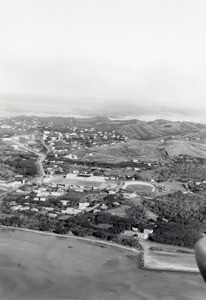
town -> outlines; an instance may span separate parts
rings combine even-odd
[[[200,214],[204,214],[203,203],[206,182],[203,175],[204,158],[196,156],[190,156],[184,153],[174,156],[170,154],[173,145],[178,141],[189,143],[189,133],[173,136],[162,136],[148,141],[137,142],[129,136],[121,133],[116,123],[109,122],[103,118],[88,120],[30,117],[4,118],[0,120],[1,135],[0,188],[1,207],[0,224],[8,226],[14,226],[65,234],[71,233],[82,236],[88,235],[129,245],[138,245],[139,241],[147,239],[186,246],[192,245],[195,237],[188,238],[189,228],[185,238],[181,237],[175,241],[168,236],[172,228],[182,226],[183,214],[176,219],[168,209],[172,196],[174,208],[178,197],[190,208],[188,197],[192,200],[198,198],[202,209],[197,216],[197,228],[204,226]],[[123,147],[131,147],[128,151],[128,158],[121,159]],[[149,146],[158,155],[144,155]],[[133,143],[139,143],[139,149],[134,148]],[[191,175],[193,167],[196,171]],[[144,146],[145,152],[140,148]],[[163,201],[167,202],[162,206]]]

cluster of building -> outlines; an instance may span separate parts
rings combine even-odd
[[[144,229],[144,231],[142,232],[139,231],[138,228],[134,227],[132,227],[132,230],[127,230],[125,231],[120,235],[128,237],[132,237],[139,240],[147,240],[153,232],[153,230],[149,229]]]
[[[16,201],[12,200],[6,200],[7,205],[13,212],[17,211],[21,212],[25,212],[32,211],[30,212],[46,215],[50,217],[60,217],[63,215],[77,215],[86,212],[93,212],[95,213],[99,211],[104,210],[108,208],[104,203],[99,202],[93,204],[87,201],[77,203],[75,206],[71,205],[69,200],[64,199],[65,191],[61,189],[58,189],[50,185],[46,187],[40,186],[32,191],[33,192],[26,193],[20,189],[15,191],[18,196],[16,196]],[[57,199],[56,205],[51,199]]]
[[[17,189],[24,184],[25,184],[25,179],[22,175],[18,175],[18,174],[14,176],[13,180],[10,181],[0,180],[0,187],[2,190]]]
[[[120,142],[126,141],[127,137],[119,134],[114,131],[99,131],[94,128],[89,128],[79,129],[75,127],[68,129],[68,132],[64,133],[64,132],[44,130],[43,135],[43,139],[53,153],[58,156],[64,156],[70,159],[78,159],[77,155],[72,152],[76,150],[80,150],[83,148],[98,147],[104,144],[114,144]]]
[[[40,125],[40,123],[37,117],[34,117],[30,118],[21,119],[15,118],[4,118],[0,120],[0,128],[3,130],[13,131],[21,133],[24,132],[28,132],[28,130],[32,130],[33,131],[38,129]]]
[[[37,137],[37,135],[33,134],[29,134],[19,135],[15,134],[14,136],[10,137],[6,137],[2,138],[2,141],[10,146],[15,150],[25,151],[32,151],[38,153],[43,150],[42,145]]]

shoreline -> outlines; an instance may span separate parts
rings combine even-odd
[[[109,246],[113,246],[124,250],[128,250],[134,252],[140,253],[141,251],[140,249],[132,247],[128,247],[114,242],[108,242],[103,240],[99,240],[95,238],[81,237],[76,236],[71,234],[66,235],[62,234],[58,234],[50,232],[34,230],[20,227],[9,226],[1,225],[0,224],[0,228],[3,229],[10,229],[17,230],[34,233],[39,234],[55,236],[57,237],[70,238],[84,241],[108,245]]]
[[[9,226],[0,225],[0,229],[16,230],[45,235],[49,235],[51,236],[67,238],[79,240],[85,242],[86,242],[105,245],[114,247],[128,251],[131,251],[136,253],[140,255],[140,267],[143,269],[151,271],[156,271],[175,272],[179,272],[192,274],[196,274],[200,273],[198,267],[197,269],[193,267],[184,267],[170,266],[165,264],[165,266],[159,265],[152,265],[152,261],[151,263],[146,262],[145,259],[145,255],[148,255],[148,250],[146,245],[146,249],[142,243],[139,244],[139,250],[138,248],[130,247],[115,243],[116,242],[110,242],[102,240],[99,240],[95,238],[84,237],[80,237],[70,234],[67,235],[41,231],[24,228],[19,227]],[[167,246],[169,245],[164,245]]]

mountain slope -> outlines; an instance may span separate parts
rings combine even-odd
[[[120,126],[118,130],[120,133],[125,135],[129,138],[134,139],[140,139],[147,140],[161,137],[169,135],[176,135],[189,133],[193,132],[197,132],[203,129],[205,129],[206,131],[206,125],[202,124],[195,123],[189,122],[175,122],[163,120],[154,120],[156,121],[149,122],[137,121],[132,123],[124,124],[120,125]]]

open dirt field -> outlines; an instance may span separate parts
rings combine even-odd
[[[146,241],[142,241],[141,244],[144,249],[143,259],[144,263],[144,267],[147,268],[157,270],[176,270],[188,272],[199,272],[196,262],[194,252],[194,250],[181,247],[166,245]]]
[[[200,275],[177,272],[165,272],[145,270],[139,267],[140,257],[140,253],[109,245],[85,241],[72,238],[32,232],[23,231],[16,229],[0,229],[0,299],[5,300],[32,300],[36,299],[47,300],[157,300],[192,300],[196,299],[201,300],[205,299],[206,292],[206,288]]]

